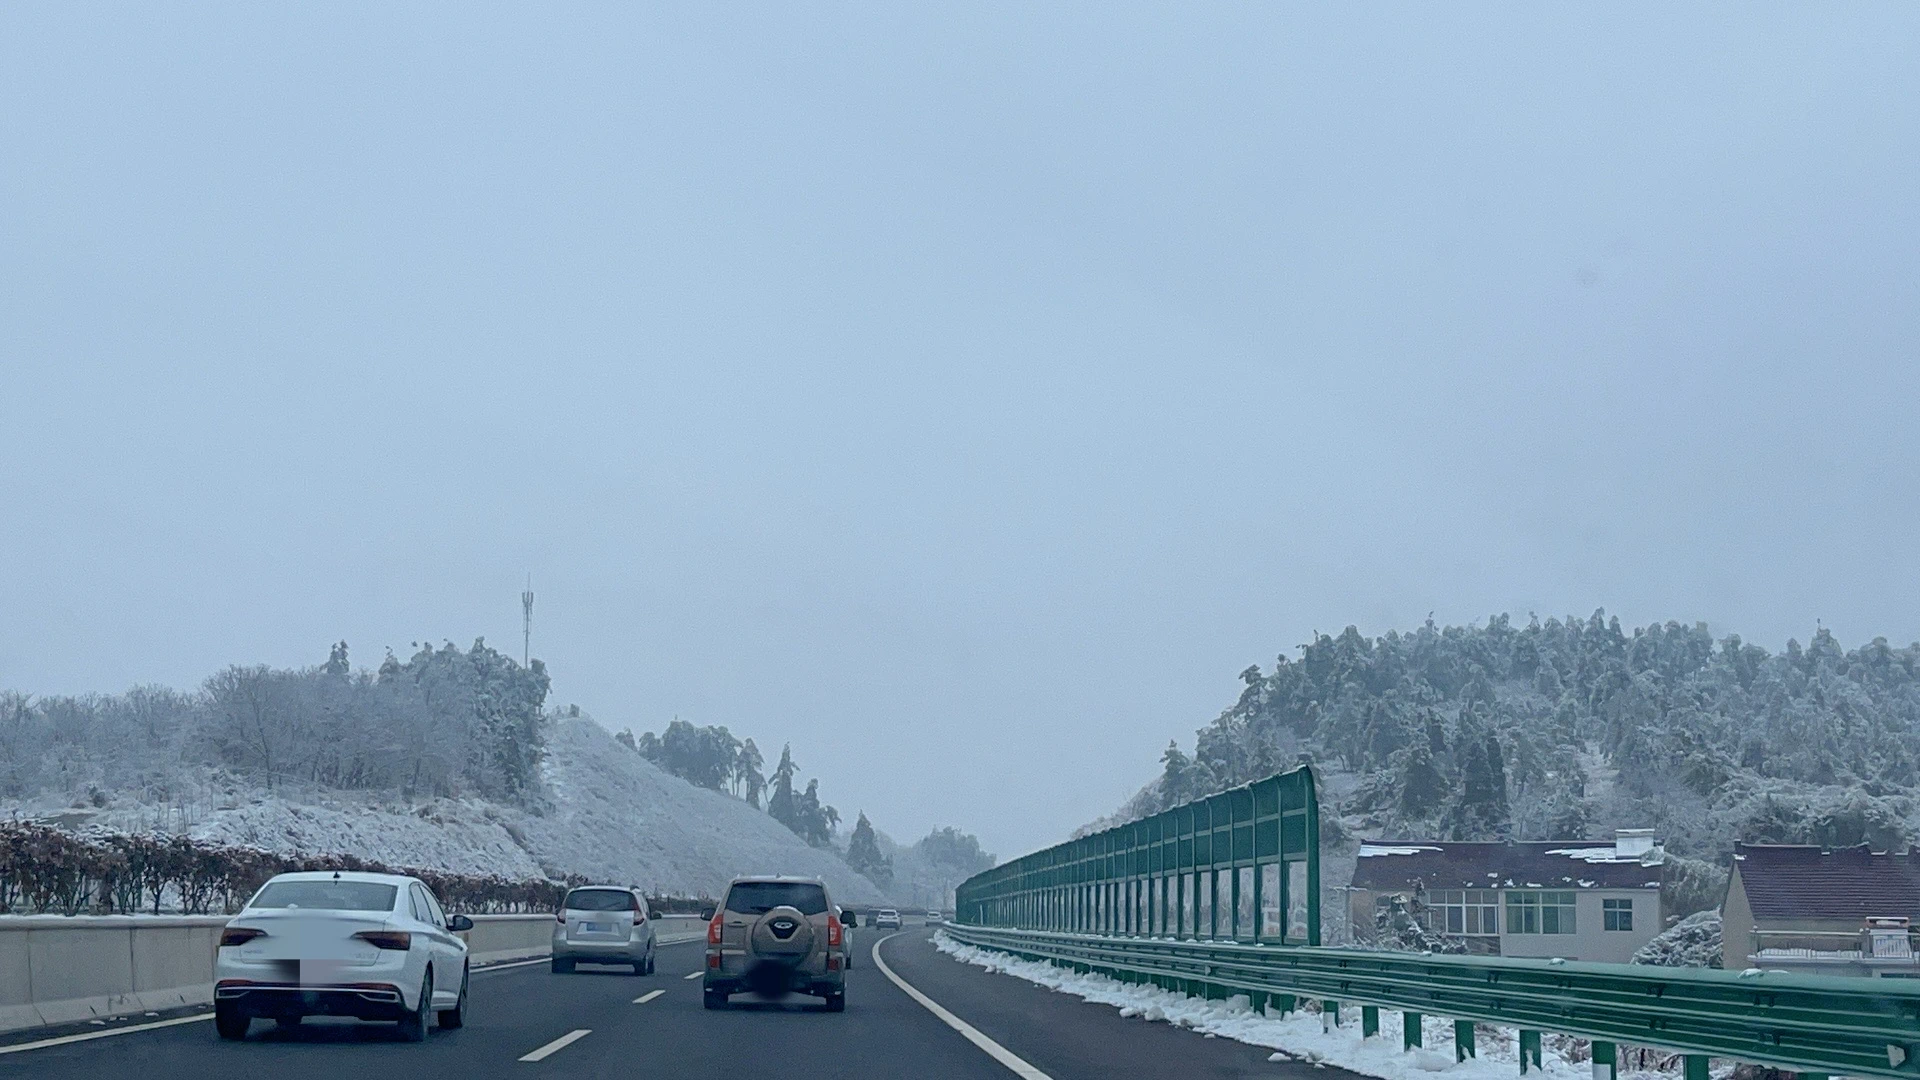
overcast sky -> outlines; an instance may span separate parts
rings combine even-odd
[[[554,701],[642,731],[677,716],[794,749],[829,801],[906,840],[952,822],[1011,857],[1112,809],[1236,695],[1235,674],[1323,632],[1608,609],[1630,624],[1675,617],[1777,647],[1825,622],[1844,642],[1919,639],[1920,6],[991,5],[584,6],[215,6],[8,4],[0,22],[0,685],[43,694],[197,682],[225,663],[317,664],[342,637],[362,665],[426,639],[520,647],[519,590],[534,575],[534,650],[554,672]]]

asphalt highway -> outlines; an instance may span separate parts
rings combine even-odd
[[[467,1027],[456,1031],[432,1030],[426,1044],[401,1043],[391,1025],[314,1019],[289,1032],[259,1021],[244,1043],[219,1041],[205,1010],[144,1019],[145,1029],[19,1034],[0,1045],[0,1076],[32,1076],[40,1080],[267,1078],[271,1080],[336,1080],[340,1076],[566,1078],[725,1078],[729,1080],[910,1077],[914,1080],[1107,1080],[1118,1077],[1346,1079],[1349,1073],[1266,1061],[1266,1050],[1118,1015],[1118,1011],[965,965],[934,950],[927,929],[915,927],[895,934],[861,929],[859,962],[848,974],[848,1005],[844,1014],[826,1014],[811,997],[762,1004],[739,999],[726,1011],[703,1010],[698,977],[704,951],[697,941],[661,945],[656,974],[645,977],[583,966],[575,975],[553,975],[544,960],[475,971]],[[35,1045],[73,1034],[98,1036],[81,1041]]]

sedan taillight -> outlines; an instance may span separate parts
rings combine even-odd
[[[267,936],[264,930],[241,927],[232,927],[223,930],[219,943],[220,947],[229,947],[241,945],[260,937]]]
[[[363,931],[352,935],[356,939],[367,942],[382,950],[407,951],[411,946],[411,933],[403,931]]]

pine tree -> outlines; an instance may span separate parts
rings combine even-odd
[[[884,890],[890,886],[893,875],[893,866],[891,858],[882,854],[878,846],[876,836],[868,818],[863,811],[858,814],[857,821],[848,845],[846,860],[850,867],[868,878]]]
[[[762,772],[764,761],[761,753],[753,740],[747,737],[740,747],[733,769],[735,793],[744,796],[751,806],[758,808],[767,782]]]
[[[790,744],[783,745],[782,755],[770,779],[770,792],[767,802],[767,811],[775,820],[779,821],[797,834],[804,834],[792,781],[798,768],[791,755]]]

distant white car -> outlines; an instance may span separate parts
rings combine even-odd
[[[408,1041],[425,1040],[430,1013],[437,1012],[441,1029],[463,1027],[468,999],[468,947],[455,933],[473,928],[465,915],[446,916],[430,890],[418,879],[396,875],[322,871],[281,874],[268,881],[223,929],[214,965],[216,1030],[222,1039],[244,1039],[253,1019],[274,1019],[283,1027],[295,1027],[307,1016],[324,1015],[395,1021]]]
[[[902,919],[900,913],[894,909],[881,909],[874,915],[874,928],[879,929],[902,929]]]

